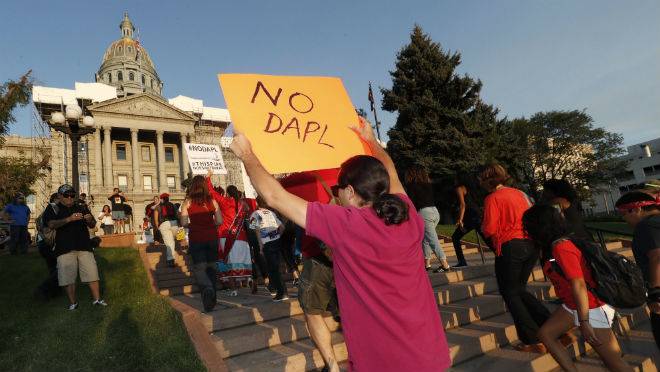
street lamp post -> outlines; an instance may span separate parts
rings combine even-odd
[[[65,113],[59,112],[55,112],[51,114],[50,125],[53,129],[66,135],[70,138],[72,147],[72,168],[73,188],[80,193],[79,184],[78,155],[79,140],[83,136],[94,132],[94,119],[90,116],[86,116],[82,117],[82,109],[76,104],[66,105]]]

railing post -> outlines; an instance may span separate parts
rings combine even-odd
[[[478,248],[482,260],[482,264],[485,264],[485,259],[482,246],[479,232],[475,230],[475,234],[477,238]]]

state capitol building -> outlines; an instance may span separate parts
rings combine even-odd
[[[213,181],[225,187],[232,183],[242,190],[243,186],[240,162],[226,147],[229,139],[221,137],[231,120],[226,109],[203,106],[203,100],[183,96],[167,99],[162,96],[163,83],[149,54],[134,36],[135,27],[125,13],[120,25],[120,38],[110,44],[104,54],[93,83],[75,83],[75,89],[34,86],[32,96],[36,116],[46,130],[37,146],[45,150],[51,158],[51,169],[46,179],[34,187],[37,194],[27,198],[34,216],[38,215],[47,202],[47,198],[62,183],[72,183],[72,164],[71,143],[67,136],[55,131],[46,124],[54,112],[64,112],[66,105],[77,103],[84,115],[93,117],[93,132],[80,138],[78,156],[80,191],[94,198],[93,213],[98,214],[115,186],[123,191],[133,209],[135,225],[141,223],[146,205],[157,195],[163,192],[169,193],[173,202],[181,202],[186,194],[181,182],[189,177],[189,166],[184,149],[184,143],[216,144],[221,147],[228,174]],[[3,155],[34,154],[35,137],[8,136]]]

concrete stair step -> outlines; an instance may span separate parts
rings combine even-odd
[[[180,286],[170,288],[159,289],[159,294],[165,296],[175,296],[184,294],[197,293],[199,292],[199,287],[195,284],[190,285]]]

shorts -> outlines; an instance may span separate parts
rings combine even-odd
[[[595,308],[589,310],[589,322],[592,328],[598,328],[600,329],[611,328],[613,323],[614,317],[616,313],[616,310],[606,303],[605,305]],[[565,304],[562,304],[562,307],[573,315],[575,325],[579,327],[580,323],[578,317],[577,310],[573,310],[568,308]]]
[[[122,220],[126,218],[125,211],[112,211],[112,219],[115,220]]]
[[[98,281],[99,279],[97,264],[93,253],[89,251],[75,251],[75,250],[57,257],[57,263],[59,286],[65,286],[75,284],[79,272],[81,281],[86,283],[91,282]]]
[[[303,269],[301,273],[299,284],[299,293],[298,298],[304,313],[312,315],[320,315],[327,311],[331,312],[333,316],[337,317],[339,312],[337,296],[332,268],[311,258],[303,258]]]

